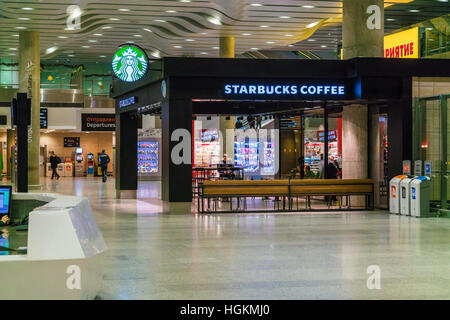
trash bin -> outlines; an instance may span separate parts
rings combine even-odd
[[[400,183],[403,179],[407,177],[408,176],[402,175],[398,175],[390,180],[389,188],[390,192],[390,204],[389,202],[390,213],[395,214],[400,214]]]
[[[410,192],[410,188],[411,182],[417,177],[413,176],[409,176],[409,177],[403,179],[400,184],[400,214],[403,215],[410,215],[410,197],[411,199]]]
[[[431,179],[425,176],[421,176],[414,179],[411,183],[411,216],[418,217],[426,217],[430,215],[430,184]]]
[[[61,164],[58,164],[57,171],[58,175],[60,175],[62,177],[66,176],[65,175],[65,167],[63,163],[59,163]]]
[[[64,172],[65,170],[64,176],[69,177],[73,176],[73,164],[68,162],[67,162],[65,163],[64,164]]]

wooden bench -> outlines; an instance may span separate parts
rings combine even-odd
[[[342,207],[342,197],[347,197],[347,203],[350,203],[349,196],[365,196],[365,207],[373,210],[373,202],[374,188],[373,181],[368,179],[355,179],[349,180],[327,179],[316,179],[294,180],[283,179],[281,180],[233,180],[205,181],[199,185],[198,211],[204,213],[205,211],[205,199],[207,202],[207,210],[211,211],[211,206],[210,199],[214,200],[214,209],[217,209],[217,203],[218,199],[231,199],[230,204],[230,211],[233,211],[233,198],[237,198],[238,209],[240,205],[240,199],[244,198],[244,212],[246,209],[246,203],[245,199],[251,197],[275,197],[282,200],[282,209],[276,209],[274,204],[274,211],[293,211],[293,198],[306,197],[307,208],[311,209],[310,201],[312,196],[330,196],[337,196],[341,197],[339,204],[340,209]],[[288,202],[286,207],[286,198]],[[297,202],[297,211],[298,209],[298,200]]]

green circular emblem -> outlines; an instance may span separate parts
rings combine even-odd
[[[123,81],[128,82],[134,82],[142,78],[146,73],[148,69],[148,65],[147,58],[146,54],[140,49],[136,47],[132,46],[124,46],[118,50],[114,56],[112,63],[113,72],[117,77]]]

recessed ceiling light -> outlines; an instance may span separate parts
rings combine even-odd
[[[252,3],[251,6],[257,7],[264,6],[262,4],[256,3]]]
[[[17,19],[22,20],[26,21],[31,19],[30,18],[22,17]]]
[[[20,9],[25,10],[31,11],[29,10],[34,10],[34,8],[26,7]]]
[[[10,56],[16,56],[16,54],[14,53],[9,53]]]
[[[217,50],[219,50],[219,47],[212,47],[212,49]]]
[[[320,23],[318,22],[314,22],[312,23],[311,23],[307,25],[306,24],[306,28],[312,28],[318,25]]]
[[[94,36],[103,36],[103,34],[97,33],[95,33]]]
[[[251,48],[251,50],[259,50],[259,48]]]
[[[322,45],[321,48],[326,48],[327,46],[326,45]]]
[[[163,23],[167,21],[164,20],[158,19],[153,21],[158,22],[162,22]]]
[[[106,58],[106,56],[105,55],[101,55],[98,57],[102,58]]]
[[[307,41],[313,42],[317,40],[314,39],[308,39]]]
[[[89,40],[89,42],[93,43],[97,42],[97,40]]]
[[[136,34],[138,35],[134,35],[134,37],[142,37],[142,35]]]
[[[23,27],[19,26],[21,27],[16,27],[16,29],[26,29],[26,27]]]
[[[46,54],[50,54],[54,52],[59,48],[57,47],[49,47],[51,48],[47,48],[45,52]]]
[[[180,0],[180,2],[186,2],[184,3],[191,2],[191,0],[190,0]]]
[[[143,30],[148,32],[152,32],[152,30],[145,28]]]
[[[178,49],[183,47],[179,45],[176,45],[173,47]]]
[[[315,6],[311,5],[304,5],[303,8],[315,8]]]
[[[8,50],[16,51],[18,49],[16,48],[11,48]]]
[[[286,34],[285,36],[290,37],[294,36],[291,34]]]
[[[433,30],[433,28],[429,27],[425,29],[429,31]]]
[[[109,20],[114,21],[118,21],[121,19],[117,18],[109,18]]]
[[[292,17],[288,16],[280,16],[281,19],[289,19]]]
[[[11,35],[14,37],[19,37],[19,34],[13,34],[15,35]]]
[[[276,42],[272,41],[268,41],[265,43],[270,44],[274,44]]]
[[[110,29],[113,27],[109,26],[106,26],[102,27],[102,29]]]
[[[69,54],[68,57],[74,57],[76,55],[72,54]]]
[[[420,12],[421,11],[416,9],[412,9],[408,11],[414,13]]]
[[[154,51],[149,54],[156,58],[160,58],[160,53],[158,51]]]
[[[166,10],[167,13],[176,13],[176,11],[174,10]]]
[[[245,36],[249,36],[253,34],[249,33],[244,33],[241,35]]]
[[[196,41],[193,39],[185,39],[185,41],[190,42]]]
[[[293,47],[295,45],[289,44],[288,47]]]
[[[262,28],[268,28],[270,26],[264,25],[259,26]]]
[[[199,34],[203,35],[207,35],[209,33],[205,32],[203,32]]]
[[[122,8],[117,10],[120,10],[118,11],[126,12],[130,11],[130,9]]]
[[[62,39],[66,39],[69,37],[65,36],[58,36],[58,38]]]
[[[395,19],[391,18],[389,18],[385,20],[389,21],[395,21]]]
[[[84,45],[86,46],[82,46],[82,48],[90,48],[90,46]]]
[[[209,53],[205,52],[201,52],[200,54],[203,55],[207,55]]]
[[[220,22],[220,18],[216,17],[208,17],[207,20],[213,24],[218,25],[222,25],[221,20]]]
[[[448,0],[438,0],[438,2],[448,2]]]

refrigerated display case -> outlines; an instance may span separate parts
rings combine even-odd
[[[266,175],[274,175],[275,173],[275,153],[274,142],[270,141],[266,141],[268,142],[263,142],[263,155],[264,153],[263,165],[261,174]]]
[[[196,139],[194,142],[194,167],[207,167],[218,164],[221,159],[220,154],[220,150],[219,131],[216,129],[202,129],[200,135],[200,139]]]
[[[159,173],[159,145],[158,141],[139,141],[138,144],[138,173],[143,174]]]

